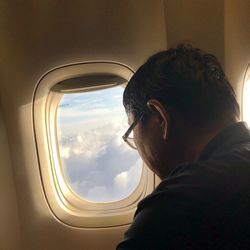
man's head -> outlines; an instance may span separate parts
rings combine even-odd
[[[210,137],[221,129],[238,120],[239,114],[239,107],[235,97],[235,94],[226,77],[218,61],[213,55],[205,53],[198,49],[193,48],[189,45],[180,45],[174,48],[156,54],[149,58],[146,63],[141,66],[130,80],[124,92],[123,101],[126,111],[131,122],[142,116],[142,118],[138,125],[134,128],[135,140],[140,154],[145,161],[156,173],[162,177],[170,170],[170,166],[159,166],[163,164],[169,165],[179,163],[176,158],[182,158],[188,160],[185,154],[193,154],[188,149],[185,140],[196,142],[197,146],[193,144],[193,148],[198,148],[199,140]],[[157,154],[157,158],[152,154]]]

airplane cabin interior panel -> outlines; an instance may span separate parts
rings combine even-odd
[[[103,152],[103,140],[112,133],[104,128],[97,131],[98,139],[93,139],[87,129],[91,129],[92,123],[86,120],[86,134],[80,136],[76,126],[74,137],[63,133],[75,116],[77,127],[79,120],[75,113],[85,115],[97,123],[101,119],[115,119],[114,130],[127,125],[127,121],[121,115],[122,103],[121,94],[125,84],[141,64],[151,55],[182,42],[188,42],[216,55],[223,66],[228,77],[233,86],[242,110],[244,77],[250,61],[250,0],[153,0],[120,1],[110,0],[74,1],[42,0],[10,1],[0,0],[0,163],[0,190],[2,199],[0,209],[0,250],[65,250],[69,249],[104,250],[115,249],[132,220],[138,201],[153,191],[159,180],[136,155],[126,151],[126,160],[115,161],[122,165],[123,170],[113,173],[111,168],[106,171],[114,177],[112,187],[105,173],[94,172],[90,175],[82,170],[76,169],[71,173],[66,165],[79,159],[91,165],[96,151]],[[110,185],[106,187],[94,186],[89,182],[98,178],[107,181]],[[125,152],[119,140],[112,136],[112,143]],[[124,190],[124,196],[119,196],[123,191],[127,183],[135,183],[133,189]],[[86,147],[85,159],[78,150],[78,145]],[[79,172],[88,176],[85,181],[79,182]],[[110,101],[115,96],[114,101],[121,109],[114,109]],[[81,94],[85,99],[81,104],[78,98],[74,101],[73,96],[79,98]],[[79,188],[90,186],[89,193]],[[86,146],[84,142],[88,137],[92,143]],[[120,152],[112,146],[113,151],[120,157]],[[125,164],[130,158],[132,163],[125,168]],[[62,146],[58,146],[57,137],[61,140]],[[62,115],[63,110],[68,113],[67,118]],[[67,137],[73,144],[66,144]],[[92,112],[92,105],[96,105],[96,110]],[[130,166],[139,166],[140,171]],[[93,151],[88,149],[95,144]],[[69,159],[71,153],[75,158]],[[107,112],[110,110],[114,118]],[[101,115],[93,118],[93,114]],[[89,104],[91,108],[84,109]],[[101,158],[103,163],[107,158]],[[113,192],[114,198],[109,196]],[[137,176],[136,180],[131,178]]]

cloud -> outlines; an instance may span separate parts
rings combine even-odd
[[[115,176],[117,177],[114,178],[114,182],[115,186],[117,186],[123,189],[127,187],[128,181],[128,171],[123,171],[125,172],[122,172]]]
[[[62,114],[58,114],[60,115],[60,119],[71,119],[78,118],[80,117],[82,119],[86,117],[94,117],[99,116],[110,115],[110,110],[106,108],[94,108],[91,110],[85,110],[87,111],[71,108],[64,108],[63,113],[61,110]]]
[[[133,164],[135,165],[130,166],[127,171],[122,172],[115,177],[114,180],[114,187],[116,191],[116,192],[115,196],[119,198],[119,197],[123,196],[125,197],[132,193],[139,183],[139,182],[141,175],[142,167],[142,163],[141,159],[139,159]]]
[[[68,146],[64,146],[66,147],[61,147],[60,150],[60,154],[61,158],[66,159],[68,159],[69,158],[71,154],[70,153],[70,147]]]
[[[110,194],[106,186],[95,186],[88,191],[88,195],[86,197],[87,200],[97,202],[106,202],[108,200],[113,199],[110,196]]]
[[[89,131],[89,133],[77,134],[73,137],[64,138],[64,143],[59,147],[65,173],[70,184],[75,192],[88,200],[101,202],[107,199],[106,201],[112,201],[122,199],[128,196],[136,187],[140,179],[142,163],[138,155],[137,151],[130,149],[121,138],[119,129],[124,126],[118,126],[118,124],[109,123],[97,130]],[[99,195],[100,199],[98,201],[97,191],[96,187],[105,187],[105,196],[100,191]]]
[[[119,99],[121,96],[121,90],[116,90],[109,95],[107,90],[103,96],[99,94],[99,103],[96,95],[88,95],[87,98],[82,98],[86,95],[72,97],[70,94],[65,96],[70,96],[67,101],[68,103],[71,97],[74,103],[73,108],[69,106],[63,106],[58,112],[59,117],[57,125],[58,129],[59,149],[64,172],[67,180],[73,190],[79,195],[85,199],[95,202],[110,202],[126,198],[137,186],[141,177],[142,162],[139,157],[137,151],[130,149],[128,145],[122,140],[122,136],[128,127],[127,122],[127,118],[121,104],[117,105],[116,101],[112,104],[112,99]],[[84,105],[91,99],[95,101],[96,109],[92,110],[92,107]],[[81,117],[89,115],[88,120]],[[82,111],[79,107],[79,105],[85,107]]]

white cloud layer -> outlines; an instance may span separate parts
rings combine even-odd
[[[85,199],[95,202],[111,202],[125,198],[134,191],[138,184],[141,176],[142,163],[138,155],[137,151],[131,149],[123,142],[122,137],[128,126],[126,117],[123,108],[120,104],[116,103],[122,93],[114,93],[114,105],[110,105],[110,97],[106,96],[110,106],[108,106],[103,99],[101,104],[96,101],[96,95],[90,100],[95,100],[95,105],[97,108],[93,112],[92,107],[86,110],[87,105],[82,101],[79,95],[70,112],[70,107],[61,108],[58,113],[58,131],[60,155],[63,163],[63,169],[70,185],[76,193]],[[85,111],[79,110],[79,105],[85,107]]]

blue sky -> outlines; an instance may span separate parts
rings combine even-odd
[[[59,146],[64,172],[72,189],[80,196],[90,201],[99,202],[110,202],[122,199],[128,196],[136,187],[140,179],[142,163],[137,152],[123,142],[122,136],[128,127],[127,118],[122,103],[123,87],[116,87],[103,90],[82,93],[80,94],[65,94],[59,105],[57,120],[57,132],[59,140]]]

